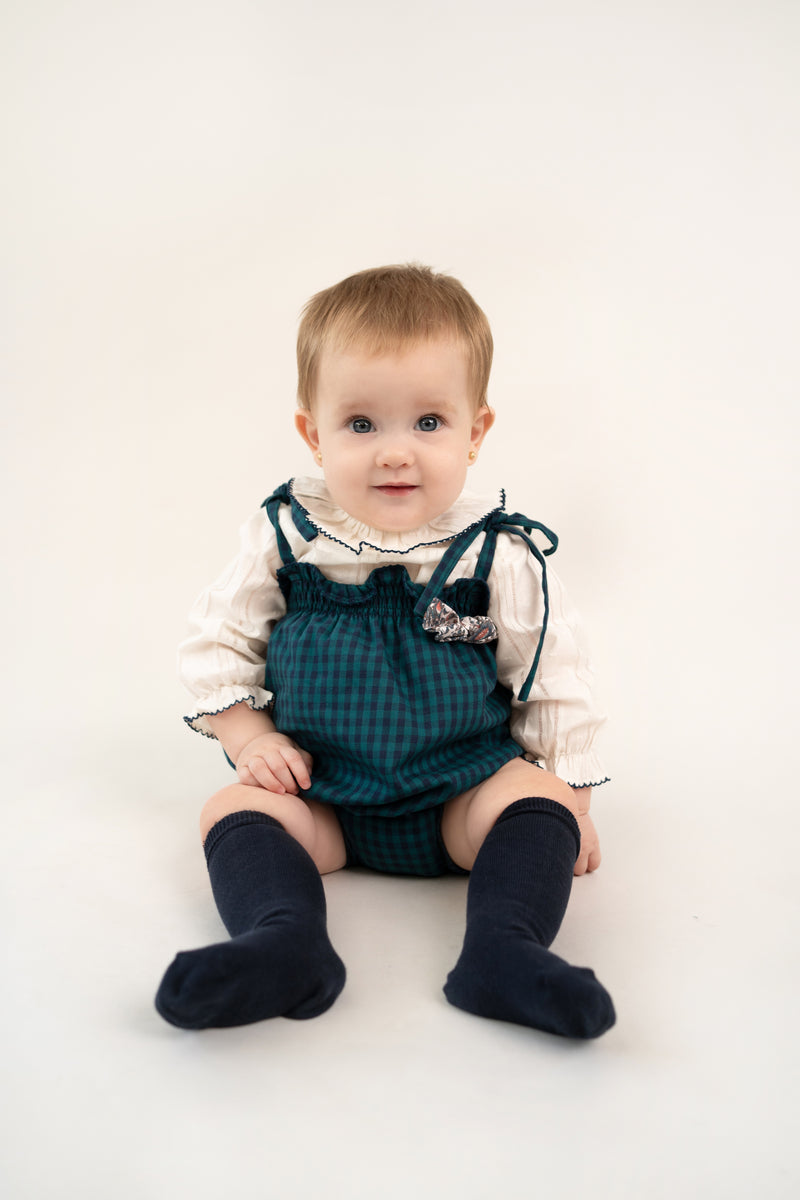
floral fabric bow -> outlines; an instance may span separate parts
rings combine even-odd
[[[460,641],[474,643],[483,643],[498,639],[497,628],[488,616],[471,616],[459,617],[457,613],[436,596],[429,605],[424,615],[422,625],[423,629],[434,634],[436,642]]]

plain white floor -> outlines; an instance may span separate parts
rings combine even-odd
[[[798,125],[799,11],[784,2],[481,2],[293,4],[31,0],[2,12],[4,274],[9,285],[4,397],[4,903],[7,966],[2,992],[2,1193],[13,1200],[85,1197],[455,1197],[602,1196],[731,1200],[798,1195],[798,933],[796,739]],[[473,482],[506,484],[511,502],[559,531],[558,568],[583,612],[612,719],[605,745],[615,778],[595,799],[605,858],[600,873],[578,882],[556,949],[596,970],[616,999],[619,1025],[598,1043],[579,1045],[465,1015],[447,1006],[440,989],[461,945],[465,884],[344,873],[326,880],[332,936],[350,971],[346,991],[324,1018],[189,1035],[165,1025],[151,1006],[156,983],[175,951],[220,937],[194,827],[201,801],[229,776],[214,747],[184,730],[173,656],[193,595],[234,551],[237,526],[279,480],[309,467],[291,426],[295,316],[310,292],[362,267],[414,258],[458,274],[488,311],[498,344],[491,396],[499,417]]]

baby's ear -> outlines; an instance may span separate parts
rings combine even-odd
[[[471,433],[471,444],[476,451],[479,448],[484,438],[494,423],[495,419],[495,413],[488,405],[484,405],[479,409],[474,421]]]
[[[295,415],[295,426],[300,435],[315,455],[319,449],[319,440],[317,426],[311,411],[307,409],[299,409]]]

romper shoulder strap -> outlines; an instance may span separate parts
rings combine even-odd
[[[291,492],[291,480],[279,486],[261,505],[266,511],[266,515],[275,529],[279,552],[284,565],[288,565],[296,561],[292,553],[290,545],[281,527],[279,514],[282,505],[288,504],[296,527],[306,541],[311,541],[318,535],[318,531],[309,520],[307,514]]]
[[[490,524],[482,552],[483,557],[491,538],[491,548],[489,552],[493,558],[498,533],[504,532],[521,538],[541,567],[541,582],[544,608],[542,626],[532,665],[518,696],[519,700],[526,701],[529,697],[539,664],[547,630],[550,610],[546,563],[545,558],[553,554],[557,549],[558,541],[556,534],[543,524],[519,513],[509,514],[501,511],[491,514],[489,520]],[[549,546],[543,550],[538,547],[530,535],[535,530],[543,534],[549,541]]]
[[[471,526],[455,537],[445,551],[415,606],[415,614],[419,616],[423,615],[432,601],[438,597],[448,578],[458,562],[462,558],[473,541],[485,531],[486,518]]]
[[[484,542],[479,555],[474,577],[487,580],[493,561],[499,532],[504,532],[521,538],[541,567],[541,574],[544,611],[541,631],[532,664],[518,697],[522,702],[528,699],[539,664],[548,625],[550,605],[545,558],[554,553],[558,545],[558,538],[548,527],[519,513],[508,514],[501,509],[492,512],[483,520],[456,537],[445,552],[415,607],[416,615],[423,615],[440,592],[456,564],[480,533],[485,533]],[[541,551],[530,535],[535,530],[543,534],[551,544]]]

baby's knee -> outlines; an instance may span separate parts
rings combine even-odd
[[[494,778],[502,782],[502,789],[507,806],[521,799],[540,797],[550,799],[563,805],[577,818],[579,814],[579,800],[570,785],[559,777],[538,767],[522,758],[517,758],[505,766]]]
[[[580,801],[572,787],[565,781],[559,777],[546,771],[535,768],[537,772],[535,790],[528,795],[547,798],[562,804],[577,818],[580,814]]]
[[[301,845],[313,859],[321,873],[338,869],[345,864],[346,856],[343,839],[335,815],[316,804],[313,809],[301,797],[287,793],[272,793],[263,788],[236,783],[219,790],[205,803],[200,816],[200,830],[203,843],[213,826],[228,815],[243,811],[261,812],[279,822],[283,829]]]
[[[211,828],[224,817],[238,811],[242,811],[253,806],[243,803],[240,794],[241,785],[234,784],[224,787],[210,797],[203,806],[199,819],[201,837],[204,843]]]
[[[539,768],[522,758],[516,758],[506,764],[495,774],[471,792],[457,798],[446,807],[442,820],[442,831],[449,854],[459,866],[470,869],[475,856],[489,832],[506,809],[521,800],[532,798],[544,798],[562,804],[577,819],[579,812],[579,802],[571,787],[564,780]]]
[[[199,824],[202,839],[204,842],[210,829],[222,819],[230,814],[243,811],[258,811],[274,818],[286,828],[297,823],[298,817],[301,821],[306,806],[296,797],[271,793],[262,788],[234,782],[217,792],[206,802],[201,811]],[[302,810],[296,813],[295,809]]]

